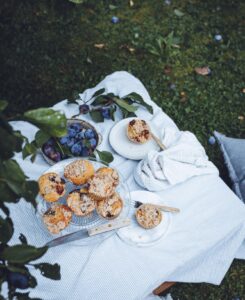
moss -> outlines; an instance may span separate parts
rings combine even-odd
[[[222,158],[218,147],[208,145],[207,140],[214,129],[234,137],[245,137],[245,122],[237,118],[245,114],[245,94],[241,91],[245,86],[244,79],[245,43],[244,24],[245,2],[232,0],[208,0],[204,1],[192,0],[173,1],[168,7],[164,1],[154,0],[134,1],[135,5],[130,8],[128,1],[90,0],[81,5],[75,5],[66,0],[42,0],[38,1],[18,0],[3,0],[0,9],[0,26],[2,34],[2,42],[0,46],[1,73],[0,78],[1,88],[0,97],[9,101],[9,115],[13,115],[31,108],[51,105],[72,95],[74,91],[81,91],[96,84],[106,75],[117,70],[127,70],[142,80],[152,97],[177,124],[181,129],[193,131],[204,145],[210,157],[221,170],[221,175],[225,174]],[[240,261],[232,266],[227,278],[219,288],[208,285],[184,285],[174,288],[174,294],[181,299],[229,299],[224,291],[229,290],[231,295],[244,296],[243,280],[245,272],[244,262]],[[179,41],[180,49],[170,46],[166,49],[157,45],[157,39],[166,37],[171,31]],[[208,65],[212,71],[211,76],[203,77],[197,75],[193,72],[194,67]],[[223,35],[223,41],[219,44],[212,39],[217,32]],[[110,20],[113,15],[120,16],[120,22],[113,25]],[[164,68],[167,64],[173,68],[171,74],[164,74]],[[178,18],[173,11],[177,8],[183,12],[184,16]],[[98,49],[93,46],[97,43],[105,43],[105,49]],[[130,53],[125,45],[135,48],[135,53]],[[153,47],[159,54],[154,56],[149,52]],[[177,86],[174,91],[168,87],[172,82]],[[110,4],[116,5],[116,9],[110,9]],[[184,100],[180,93],[184,91],[186,95]],[[182,292],[187,294],[186,298],[182,297]],[[202,289],[207,289],[206,295]]]

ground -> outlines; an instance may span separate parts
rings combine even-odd
[[[180,129],[193,131],[203,144],[210,158],[219,168],[222,176],[228,181],[221,154],[217,145],[211,146],[207,142],[214,129],[233,137],[245,137],[245,85],[244,78],[245,56],[245,38],[244,25],[245,1],[191,0],[174,1],[154,0],[135,0],[131,1],[89,0],[80,5],[76,5],[66,0],[42,0],[38,1],[18,0],[2,0],[0,10],[0,26],[2,38],[0,49],[1,72],[0,77],[1,88],[0,97],[9,102],[8,114],[13,117],[30,108],[51,105],[62,99],[71,97],[74,93],[93,86],[108,74],[117,70],[126,70],[138,77],[145,85],[151,96],[176,123]],[[180,284],[170,289],[174,299],[188,300],[245,298],[245,262],[236,260],[233,264],[222,283],[219,287],[205,284]],[[193,68],[207,66],[212,70],[209,76],[196,75]],[[119,16],[119,23],[111,24],[111,16]],[[213,39],[216,34],[222,35],[222,41],[218,42]]]

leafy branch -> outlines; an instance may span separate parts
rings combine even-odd
[[[127,95],[123,97],[118,96],[113,93],[104,94],[105,90],[106,89],[102,88],[95,92],[90,99],[85,102],[79,106],[79,114],[72,117],[75,117],[81,114],[85,114],[89,113],[89,114],[93,121],[98,123],[100,122],[104,122],[105,119],[109,119],[114,120],[115,118],[115,113],[118,107],[121,110],[123,118],[131,117],[135,117],[136,115],[135,113],[140,105],[144,107],[152,114],[153,110],[151,106],[143,100],[143,98],[138,94],[134,92]],[[74,103],[78,100],[68,100],[68,103]],[[87,104],[90,103],[90,105]]]
[[[8,245],[14,233],[14,225],[11,219],[10,212],[6,204],[11,203],[17,203],[22,198],[29,202],[35,207],[35,200],[38,190],[37,182],[28,179],[19,165],[13,158],[14,152],[21,152],[23,142],[25,142],[24,155],[31,152],[43,142],[43,140],[52,134],[59,136],[63,135],[66,131],[66,120],[64,115],[51,109],[43,108],[26,112],[21,118],[30,122],[40,128],[36,135],[35,142],[29,143],[26,137],[22,136],[19,131],[15,131],[9,123],[3,113],[7,105],[7,101],[0,101],[0,135],[3,142],[0,148],[0,243],[0,292],[3,282],[8,282],[8,299],[31,299],[28,293],[24,293],[16,292],[16,289],[34,288],[37,284],[35,277],[31,275],[28,266],[33,267],[40,270],[41,274],[46,277],[55,280],[60,280],[60,268],[58,264],[53,265],[48,263],[31,264],[31,262],[43,256],[47,251],[48,247],[36,247],[29,244],[26,238],[22,233],[19,238],[21,243],[16,245]],[[0,299],[4,299],[1,295]]]

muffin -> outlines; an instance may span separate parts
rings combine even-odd
[[[72,213],[70,209],[67,206],[58,204],[54,204],[44,213],[43,217],[43,221],[47,227],[48,230],[53,234],[57,234],[68,226],[72,218]]]
[[[88,193],[92,196],[94,200],[102,200],[111,196],[114,194],[116,186],[119,184],[119,176],[116,170],[106,167],[101,167],[103,168],[98,169],[94,175],[93,177],[88,180]]]
[[[76,160],[65,167],[64,172],[64,176],[70,181],[76,185],[80,185],[86,183],[89,178],[94,175],[94,168],[92,164],[89,161],[85,160]]]
[[[100,201],[97,201],[96,208],[97,213],[102,217],[109,220],[114,219],[117,217],[118,217],[122,210],[123,206],[123,202],[120,197],[118,193],[114,193],[111,197]]]
[[[136,211],[136,219],[140,226],[141,226],[146,229],[150,229],[155,227],[159,225],[162,219],[162,215],[161,211],[157,208],[149,204],[142,204]]]
[[[41,176],[38,181],[39,188],[39,192],[44,199],[49,202],[54,202],[56,201],[65,194],[65,181],[56,173],[50,172],[52,173],[47,173]]]
[[[72,210],[75,215],[83,217],[84,216],[88,215],[94,210],[96,205],[94,200],[92,199],[88,193],[82,193],[78,190],[75,190],[68,195],[67,199],[67,203],[68,207]]]
[[[134,119],[130,121],[127,127],[127,135],[130,141],[131,141],[135,143],[141,144],[145,143],[150,140],[151,136],[150,132],[150,128],[147,123],[143,120],[138,119]]]

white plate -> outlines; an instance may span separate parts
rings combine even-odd
[[[52,235],[47,229],[45,225],[42,220],[42,216],[45,211],[50,207],[52,203],[46,202],[39,193],[36,200],[37,202],[37,214],[39,222],[42,228],[49,236],[53,236],[57,237],[83,229],[91,228],[108,222],[108,220],[103,219],[97,214],[95,209],[89,216],[80,217],[73,214],[71,223],[63,230],[57,235]],[[132,204],[128,187],[124,179],[122,174],[117,170],[119,174],[120,181],[118,186],[116,190],[120,195],[123,201],[124,206],[122,211],[118,218],[126,218],[129,214]],[[62,178],[64,174],[64,169],[67,165],[76,160],[85,158],[78,157],[64,160],[56,164],[51,167],[43,173],[53,172],[58,173]],[[70,182],[66,181],[66,194],[58,200],[58,203],[66,204],[66,198],[69,192],[80,187],[75,185]],[[101,162],[89,160],[93,165],[95,170],[101,167],[103,167],[106,165]],[[93,240],[94,238],[90,236],[89,241]],[[100,239],[100,237],[97,238]]]
[[[133,117],[134,118],[130,118],[124,119],[115,124],[113,128],[111,129],[109,137],[109,141],[111,145],[118,154],[129,159],[136,160],[140,160],[144,158],[150,150],[159,150],[159,147],[156,142],[152,139],[150,139],[147,143],[143,144],[137,144],[133,142],[130,141],[127,136],[126,131],[128,123],[135,118]],[[147,121],[153,133],[157,136],[157,134],[153,124],[148,121]]]
[[[142,247],[151,246],[162,239],[168,232],[170,227],[172,216],[171,218],[171,213],[162,212],[163,217],[161,223],[156,227],[152,229],[145,229],[141,227],[137,222],[135,216],[135,209],[131,211],[129,216],[132,220],[131,225],[127,227],[119,229],[117,233],[120,238],[125,242],[131,245]],[[139,201],[143,203],[147,203],[160,204],[164,205],[161,198],[156,194],[146,191],[134,191],[130,193],[131,195],[132,202]]]

